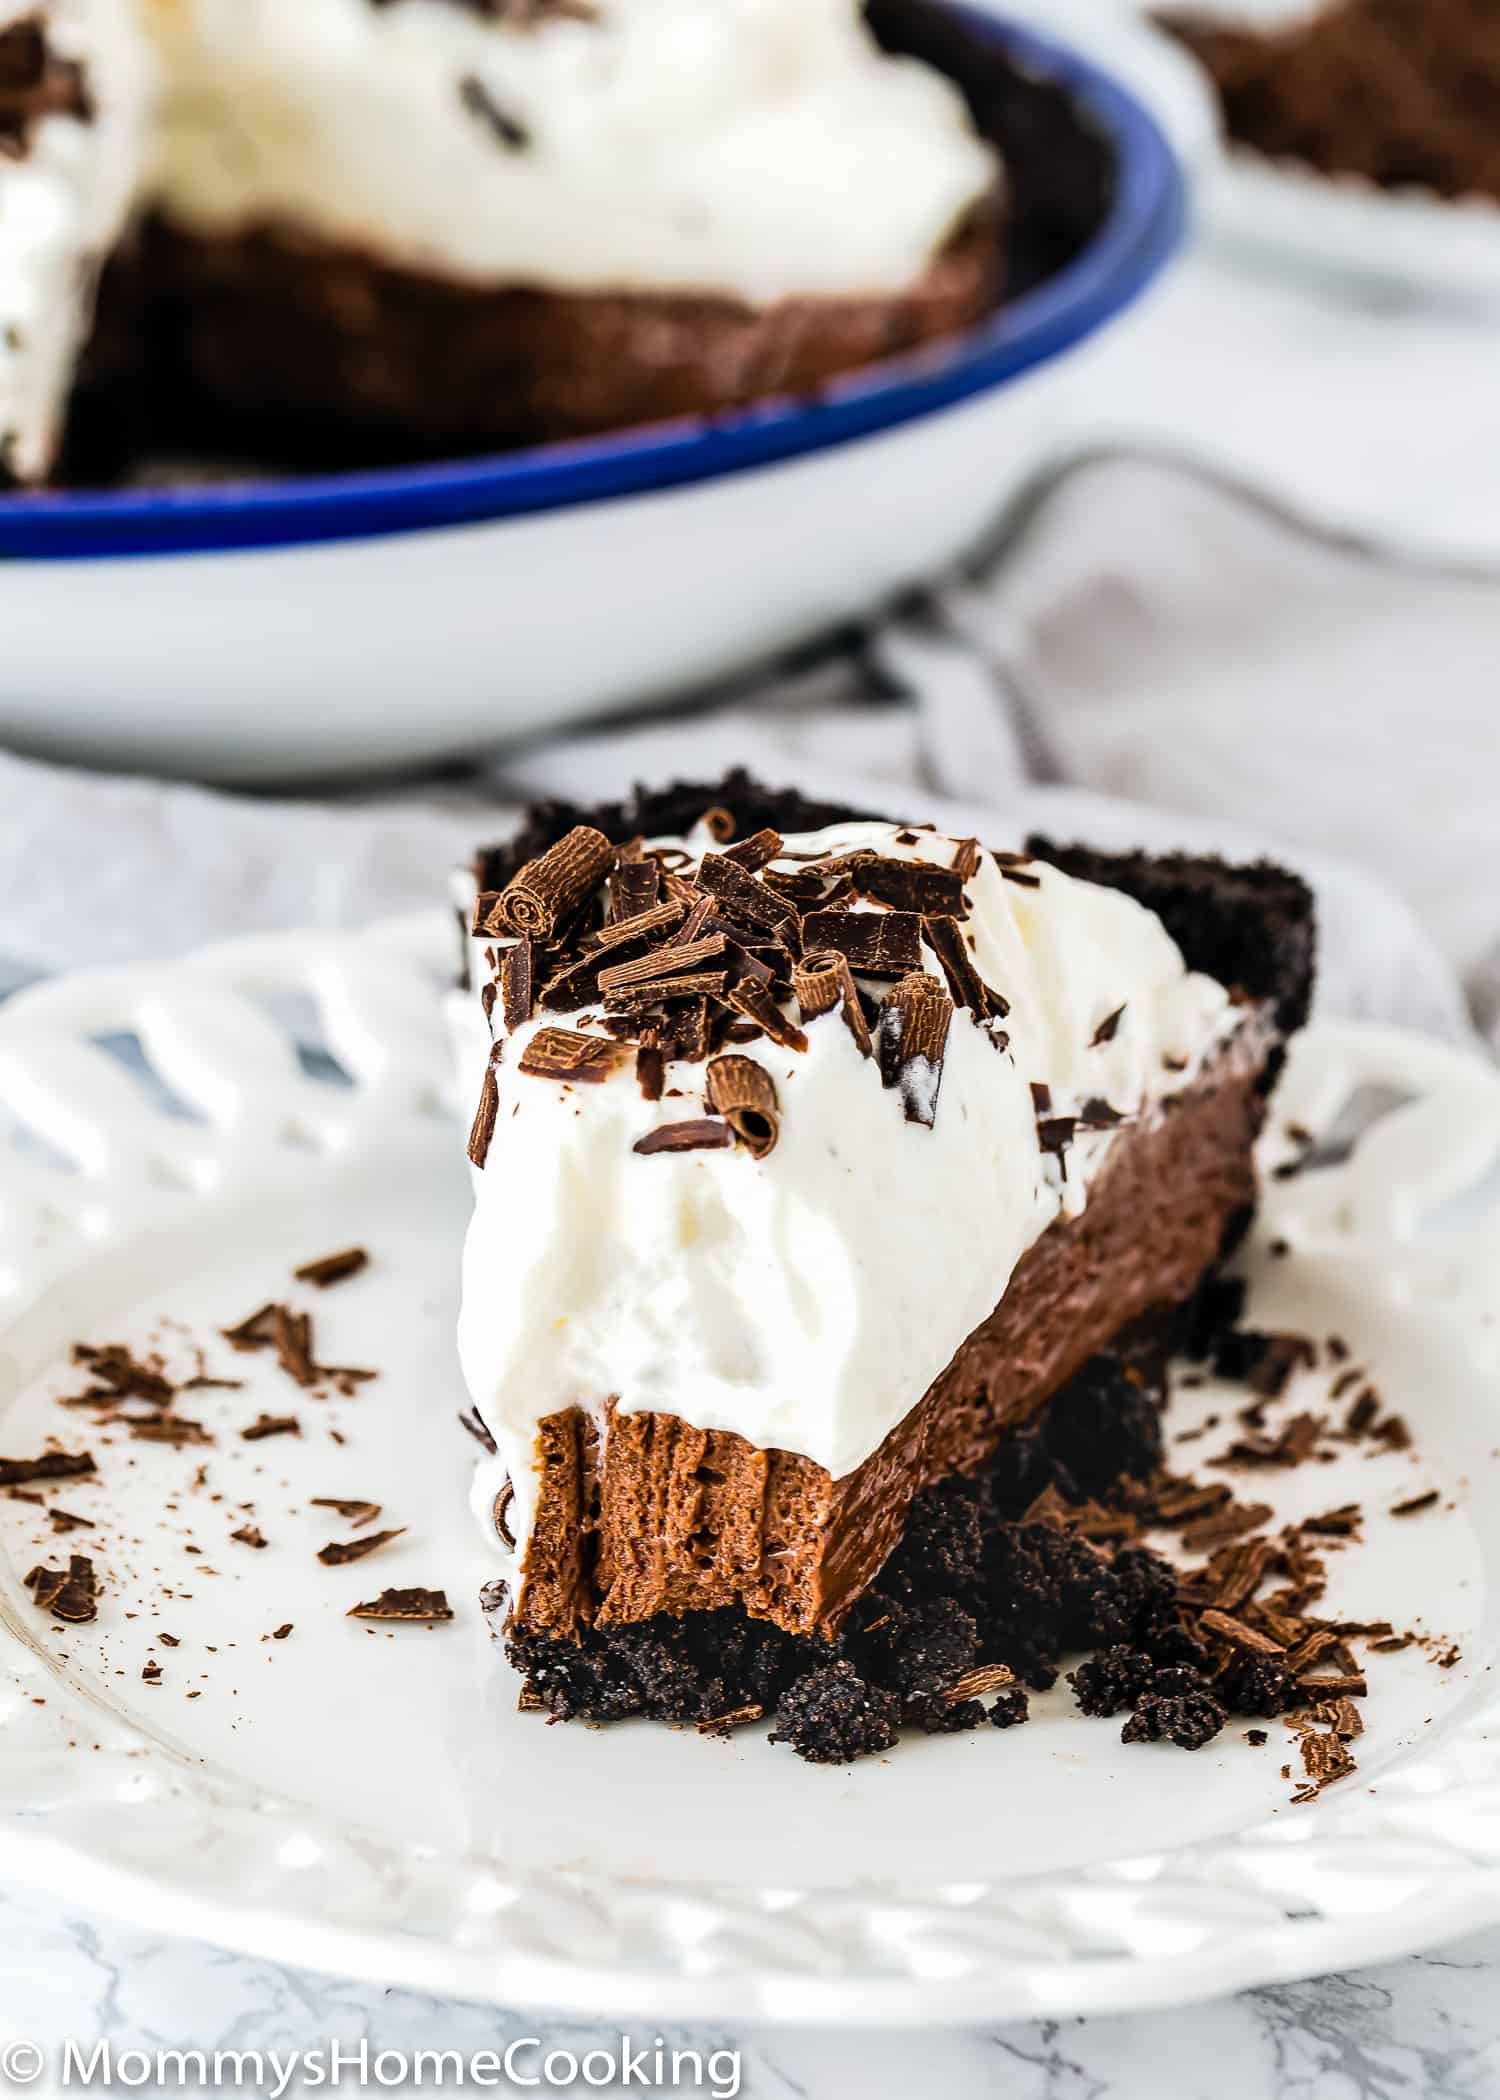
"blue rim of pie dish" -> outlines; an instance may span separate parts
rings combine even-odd
[[[1176,158],[1151,113],[1112,77],[1062,43],[994,15],[958,5],[975,34],[1002,47],[1026,68],[1063,86],[1110,142],[1116,161],[1116,188],[1106,220],[1072,263],[961,336],[873,365],[827,385],[815,398],[778,398],[708,419],[687,419],[476,458],[388,469],[150,490],[30,492],[0,496],[0,560],[58,560],[262,550],[475,524],[674,489],[783,462],[893,429],[994,389],[1097,331],[1140,295],[1178,246],[1185,217],[1185,186]]]

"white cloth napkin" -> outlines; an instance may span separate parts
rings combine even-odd
[[[1119,461],[1065,479],[1016,545],[987,570],[875,629],[865,644],[723,699],[714,709],[534,748],[464,777],[352,800],[287,802],[77,773],[0,755],[0,949],[12,982],[43,970],[183,952],[204,940],[272,926],[353,924],[441,899],[446,867],[512,820],[518,803],[540,793],[614,797],[635,781],[713,775],[738,762],[779,783],[1005,840],[1034,827],[1103,844],[1275,852],[1304,870],[1319,892],[1323,929],[1321,1003],[1331,1010],[1390,1018],[1457,1038],[1468,1030],[1456,963],[1500,937],[1500,895],[1440,913],[1448,952],[1425,931],[1401,890],[1430,906],[1463,857],[1449,837],[1430,856],[1436,875],[1415,876],[1378,806],[1416,776],[1392,704],[1378,715],[1389,737],[1383,792],[1375,738],[1360,763],[1372,821],[1334,825],[1319,766],[1353,762],[1316,726],[1317,702],[1294,650],[1329,607],[1354,620],[1369,593],[1391,611],[1392,647],[1402,643],[1413,736],[1423,729],[1431,648],[1421,602],[1434,587],[1424,578],[1349,578],[1334,558],[1306,580],[1306,617],[1290,629],[1292,685],[1272,660],[1254,682],[1235,670],[1263,579],[1286,592],[1299,560],[1292,542],[1230,495],[1154,466]],[[1255,720],[1256,690],[1277,727],[1264,735]],[[1410,621],[1395,622],[1396,597],[1410,598]]]

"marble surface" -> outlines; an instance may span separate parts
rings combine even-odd
[[[1499,1928],[1427,1955],[1365,1972],[1256,1991],[1215,2005],[1138,2017],[1051,2021],[969,2033],[880,2035],[809,2031],[669,2030],[668,2046],[739,2053],[739,2092],[756,2100],[917,2100],[926,2095],[1003,2094],[1007,2100],[1481,2100],[1500,2094],[1500,1939]],[[0,2093],[80,2090],[61,2082],[62,2044],[111,2041],[119,2090],[197,2091],[203,2088],[130,2084],[120,2076],[122,2052],[182,2049],[288,2052],[369,2041],[370,2051],[495,2050],[522,2036],[582,2055],[591,2047],[618,2047],[619,2028],[588,2029],[519,2009],[499,2011],[349,1983],[77,1917],[53,1902],[0,1894],[0,2067],[16,2041],[37,2043],[51,2060],[51,2070],[24,2087],[8,2085],[0,2068]],[[636,2047],[654,2047],[657,2030],[640,2023],[629,2032]],[[314,2087],[295,2078],[284,2090],[294,2096]]]

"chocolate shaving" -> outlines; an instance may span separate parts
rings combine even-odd
[[[92,1455],[88,1453],[71,1454],[54,1451],[44,1453],[33,1459],[0,1458],[0,1487],[9,1487],[32,1481],[74,1478],[94,1474],[97,1470]]]
[[[728,983],[727,971],[690,971],[639,985],[628,985],[609,991],[607,1001],[611,1010],[643,1012],[658,1004],[692,998],[723,1000]]]
[[[1001,875],[1006,880],[1023,887],[1037,889],[1041,888],[1041,878],[1007,862],[998,862]]]
[[[116,1343],[101,1345],[77,1343],[72,1352],[74,1362],[88,1365],[91,1376],[117,1396],[141,1398],[165,1406],[170,1404],[175,1390],[171,1382],[153,1365],[139,1362],[126,1345]]]
[[[644,996],[659,990],[660,985],[674,983],[700,963],[707,962],[723,954],[726,943],[723,933],[715,933],[678,945],[672,945],[599,971],[599,987],[606,997],[622,992],[634,992]]]
[[[476,1409],[470,1408],[459,1412],[458,1419],[461,1426],[492,1456],[496,1454],[497,1448],[495,1441]]]
[[[255,1422],[240,1431],[241,1440],[254,1442],[282,1434],[300,1435],[300,1423],[295,1416],[271,1416],[261,1413]]]
[[[1270,1656],[1280,1656],[1284,1651],[1281,1644],[1224,1611],[1210,1608],[1201,1614],[1199,1624],[1202,1630],[1226,1640],[1234,1647],[1253,1653]]]
[[[131,1439],[161,1444],[176,1448],[213,1444],[215,1439],[201,1422],[169,1413],[160,1413],[146,1418],[131,1420],[128,1426]]]
[[[1389,1513],[1392,1517],[1405,1518],[1420,1513],[1437,1505],[1440,1500],[1440,1492],[1435,1488],[1405,1500],[1391,1507]]]
[[[899,979],[921,970],[921,918],[904,911],[862,912],[824,910],[809,914],[802,929],[808,950],[829,949],[844,955],[853,971],[869,976]]]
[[[369,1265],[369,1254],[363,1247],[352,1247],[302,1265],[293,1272],[295,1279],[319,1289],[328,1289],[357,1275]]]
[[[745,979],[729,988],[728,1001],[733,1008],[753,1021],[774,1041],[783,1047],[799,1052],[806,1052],[808,1039],[801,1029],[785,1017],[773,996],[763,985],[753,979]]]
[[[499,1083],[493,1060],[486,1065],[479,1102],[469,1136],[467,1150],[470,1161],[477,1170],[484,1170],[498,1119],[499,1097]]]
[[[25,1578],[25,1584],[38,1607],[69,1623],[89,1623],[97,1617],[98,1586],[92,1561],[85,1557],[73,1554],[65,1571],[42,1566],[34,1567]]]
[[[515,1031],[531,1019],[535,1007],[534,956],[533,944],[529,938],[521,937],[505,950],[500,963],[499,980],[503,1021],[507,1031]]]
[[[542,941],[553,941],[614,866],[615,851],[603,833],[590,826],[580,825],[517,873],[481,924],[476,919],[476,932],[498,933],[507,930]]]
[[[331,1542],[319,1550],[317,1556],[318,1561],[327,1566],[340,1566],[363,1558],[405,1534],[406,1526],[375,1533],[367,1533],[357,1538]]]
[[[518,1542],[508,1526],[507,1515],[516,1495],[513,1482],[507,1479],[495,1497],[492,1507],[492,1521],[497,1534],[509,1549],[514,1550]]]
[[[348,1498],[310,1498],[310,1506],[330,1509],[358,1526],[372,1521],[381,1514],[381,1505],[368,1499]]]
[[[982,852],[977,838],[969,837],[956,842],[952,866],[962,881],[967,882],[978,872],[982,859]]]
[[[877,856],[861,859],[847,871],[855,891],[899,910],[922,916],[961,918],[967,914],[962,878],[956,869],[929,863]]]
[[[964,1673],[941,1695],[950,1706],[972,1698],[978,1698],[1010,1687],[1017,1682],[1014,1671],[1004,1664],[992,1663],[976,1667]]]
[[[1090,1040],[1090,1047],[1101,1047],[1114,1040],[1126,1009],[1123,1003],[1104,1018],[1098,1025]]]
[[[349,1610],[347,1616],[366,1620],[432,1623],[450,1621],[455,1617],[443,1590],[417,1587],[386,1589],[376,1599],[359,1604]]]
[[[622,858],[609,879],[609,923],[618,924],[639,917],[653,908],[659,900],[661,872],[660,864],[652,858],[629,860]]]
[[[696,1119],[659,1126],[636,1141],[632,1148],[635,1153],[647,1156],[660,1153],[675,1153],[705,1149],[722,1149],[734,1144],[734,1133],[727,1121]]]
[[[652,935],[679,928],[687,914],[687,908],[681,901],[658,902],[630,917],[611,920],[602,930],[588,937],[584,946],[590,955],[608,953],[617,948],[638,942],[645,943]]]
[[[459,81],[459,100],[466,112],[483,123],[499,143],[511,152],[524,152],[531,146],[531,135],[526,126],[500,104],[485,81],[475,74],[467,74]]]
[[[880,1011],[877,1041],[883,1086],[899,1089],[906,1120],[931,1128],[935,1122],[945,1048],[954,1010],[952,999],[937,979],[919,972],[906,977],[887,994]]]
[[[543,1027],[532,1037],[519,1062],[519,1071],[527,1075],[567,1082],[597,1084],[607,1080],[627,1054],[624,1046],[605,1037],[592,1036],[561,1028]]]
[[[782,835],[773,828],[765,827],[743,840],[727,848],[723,857],[752,874],[763,868],[781,853],[784,843]]]
[[[936,955],[955,1005],[969,1010],[981,1019],[1004,1019],[1010,1012],[1009,1001],[985,983],[978,973],[960,927],[953,918],[928,917],[923,920],[923,938]]]
[[[703,813],[698,820],[698,827],[705,829],[716,842],[722,845],[733,838],[737,827],[733,813],[721,805],[715,805]]]
[[[710,1718],[697,1720],[694,1724],[696,1731],[703,1735],[728,1735],[736,1728],[750,1724],[763,1718],[766,1709],[759,1703],[749,1703]],[[543,1710],[543,1703],[538,1697],[537,1710]]]
[[[665,1086],[665,1059],[661,1048],[652,1031],[646,1031],[636,1051],[636,1075],[643,1099],[652,1102],[662,1099]]]
[[[707,1098],[709,1107],[728,1122],[737,1137],[757,1160],[764,1158],[774,1149],[779,1135],[780,1114],[775,1082],[761,1064],[744,1056],[733,1054],[714,1059],[707,1068]]]
[[[54,1505],[47,1511],[54,1533],[66,1533],[81,1528],[97,1528],[96,1521]]]
[[[255,1524],[247,1524],[230,1533],[230,1538],[234,1541],[256,1549],[264,1549],[269,1543]]]
[[[697,874],[697,887],[711,894],[731,918],[751,925],[770,928],[796,949],[801,945],[799,915],[791,903],[766,886],[757,882],[733,861],[724,856],[704,855]]]

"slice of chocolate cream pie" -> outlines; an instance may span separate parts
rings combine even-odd
[[[470,1143],[477,1199],[465,1257],[460,1343],[464,1372],[494,1455],[480,1465],[475,1504],[505,1557],[493,1604],[514,1657],[538,1687],[573,1682],[553,1710],[582,1712],[575,1662],[586,1651],[595,1685],[628,1678],[630,1697],[594,1700],[594,1711],[695,1716],[638,1666],[642,1622],[691,1621],[715,1660],[701,1703],[728,1712],[755,1692],[744,1674],[769,1638],[817,1658],[900,1543],[914,1499],[951,1476],[975,1474],[1111,1346],[1131,1351],[1154,1318],[1187,1300],[1244,1229],[1256,1197],[1251,1152],[1287,1036],[1305,1019],[1314,958],[1311,901],[1299,879],[1273,866],[1102,853],[1035,840],[1021,853],[775,793],[739,775],[595,810],[544,805],[513,844],[480,855],[464,889],[479,1100]]]

